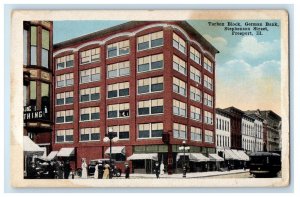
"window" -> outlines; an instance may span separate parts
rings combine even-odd
[[[186,75],[186,62],[178,57],[174,55],[173,56],[173,69],[185,75]]]
[[[206,106],[213,107],[213,97],[208,94],[204,93],[204,103]]]
[[[212,63],[208,58],[204,57],[204,68],[210,72],[213,73],[213,64]]]
[[[201,56],[200,54],[195,48],[191,47],[190,48],[190,58],[197,63],[200,64]]]
[[[138,49],[139,51],[147,49],[156,47],[164,45],[163,44],[163,31],[161,31],[153,33],[138,37]]]
[[[148,123],[144,124],[139,124],[138,127],[138,138],[142,139],[145,138],[160,138],[162,137],[163,127],[163,123]]]
[[[65,68],[69,68],[74,66],[74,56],[73,54],[71,55],[65,56],[58,58],[56,58],[56,66],[57,70],[60,70]]]
[[[177,100],[173,99],[173,114],[176,115],[186,117],[187,113],[186,112],[186,103],[181,102]]]
[[[56,123],[66,123],[73,122],[73,110],[67,110],[65,111],[60,111],[56,112]]]
[[[80,64],[85,64],[95,62],[100,60],[100,48],[96,48],[92,49],[80,52]]]
[[[208,143],[213,143],[214,142],[213,137],[213,131],[207,130],[205,130],[205,142]]]
[[[30,102],[29,104],[32,106],[36,106],[37,98],[37,94],[36,96],[37,91],[36,86],[36,81],[30,81],[30,99],[29,103]]]
[[[81,128],[80,131],[80,141],[99,141],[100,139],[100,128]]]
[[[130,50],[129,44],[129,40],[124,40],[126,41],[119,42],[112,44],[108,45],[107,48],[107,57],[110,58],[123,55],[129,54]]]
[[[66,130],[57,130],[56,133],[56,141],[57,143],[64,142],[73,142],[73,129],[70,129]]]
[[[50,42],[49,31],[44,29],[42,29],[42,54],[41,63],[42,67],[49,68],[49,52]]]
[[[175,77],[173,77],[173,92],[177,93],[181,95],[186,96],[186,83],[183,81]]]
[[[149,93],[154,92],[158,92],[163,90],[163,76],[159,77],[149,78],[138,80],[138,94]]]
[[[187,139],[187,135],[186,130],[187,132],[187,126],[182,124],[174,123],[173,124],[173,138],[182,139]]]
[[[204,121],[207,125],[208,124],[212,125],[213,123],[213,114],[209,112],[205,111],[204,112]]]
[[[37,63],[37,27],[35,26],[31,26],[31,36],[30,41],[31,47],[30,51],[31,55],[31,65],[35,65],[36,67]]]
[[[129,82],[123,82],[125,83],[120,83],[112,84],[108,85],[108,94],[107,92],[108,98],[112,98],[119,97],[129,96]]]
[[[173,33],[173,47],[174,47],[180,51],[185,54],[186,52],[186,44],[184,40],[177,35],[178,34]]]
[[[112,131],[112,132],[116,133],[116,135],[120,140],[124,140],[129,139],[129,135],[130,129],[129,125],[119,125],[115,126],[110,126],[108,127],[108,131]]]
[[[130,65],[129,61],[125,61],[127,62],[123,62],[112,64],[107,66],[107,78],[113,78],[123,76],[129,75],[130,73]]]
[[[202,120],[200,119],[202,119],[201,115],[201,111],[200,108],[194,107],[195,106],[191,106],[190,110],[191,110],[190,114],[191,112],[191,119],[196,120],[201,122]]]
[[[202,94],[200,90],[192,86],[190,86],[190,99],[195,101],[198,102],[202,102]]]
[[[95,101],[100,99],[100,87],[93,87],[95,88],[91,88],[81,89],[80,92],[80,102]]]
[[[56,105],[72,104],[73,102],[73,91],[69,92],[65,92],[56,94]]]
[[[85,83],[97,81],[100,81],[100,67],[95,67],[97,68],[94,68],[86,70],[80,71],[80,83]]]
[[[108,105],[108,115],[107,113],[108,118],[116,118],[129,117],[129,103],[124,103],[120,104]]]
[[[144,115],[155,114],[159,114],[163,113],[163,99],[154,99],[156,100],[152,100],[142,101],[138,102],[138,115]]]
[[[209,77],[205,75],[204,76],[204,86],[209,89],[212,90],[213,90],[213,80]]]
[[[200,128],[192,127],[191,128],[191,140],[196,141],[202,141],[202,132]]]
[[[73,73],[68,73],[70,74],[61,75],[57,76],[56,79],[56,84],[57,88],[61,87],[70,86],[74,84],[74,77]]]
[[[100,108],[98,107],[90,107],[88,108],[84,108],[80,109],[80,121],[86,121],[95,120],[99,120],[100,118]]]
[[[153,70],[162,69],[163,67],[163,54],[158,54],[156,55],[148,56],[146,57],[138,58],[138,67],[137,72],[144,72]]]
[[[28,31],[29,30],[23,29],[23,65],[27,65],[28,61],[27,63],[28,59],[28,55],[27,57],[28,51],[27,49],[28,45],[28,41],[27,37],[28,35]]]
[[[192,66],[190,66],[190,79],[195,80],[193,81],[200,83],[201,85],[201,74],[199,70]]]

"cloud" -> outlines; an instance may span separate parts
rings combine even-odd
[[[237,56],[247,58],[258,58],[267,57],[271,56],[274,57],[279,54],[280,50],[280,44],[277,39],[270,42],[268,42],[258,41],[256,37],[252,36],[244,36],[236,46],[234,50],[234,52]],[[280,57],[275,58],[279,60]]]
[[[220,51],[224,49],[224,47],[225,49],[228,43],[226,39],[222,37],[213,37],[207,34],[205,34],[204,37],[206,39],[211,43],[212,43],[214,47],[215,47]]]

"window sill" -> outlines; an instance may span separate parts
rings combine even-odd
[[[62,124],[68,124],[73,123],[73,121],[71,122],[66,122],[58,123],[54,123],[59,125]]]
[[[108,120],[117,119],[126,119],[131,117],[129,116],[127,117],[117,117],[107,118]]]
[[[112,99],[123,98],[130,97],[130,95],[126,95],[128,96],[120,96],[116,97],[106,98],[108,100]]]
[[[159,113],[155,114],[149,114],[141,115],[137,115],[137,117],[142,117],[149,116],[162,115],[165,113]]]
[[[109,59],[120,57],[125,56],[130,54],[130,50],[129,53],[115,56],[111,57],[108,57],[108,54],[106,59],[108,60]]]
[[[161,91],[150,92],[144,93],[139,93],[136,95],[141,95],[150,94],[163,92],[165,90],[161,90]]]
[[[140,52],[153,49],[162,47],[165,45],[163,44],[158,46],[152,47],[148,47],[150,48],[139,50],[136,51],[139,52]],[[150,42],[151,44],[151,41]],[[137,46],[137,48],[138,48],[138,47]]]
[[[56,105],[58,104],[54,105],[57,107],[62,106],[67,106],[74,105],[74,103],[69,103],[71,104],[66,104]]]
[[[81,101],[78,103],[86,103],[99,101],[102,99],[97,99],[99,100],[95,100],[85,101]]]
[[[101,140],[93,140],[81,141],[80,139],[79,143],[88,143],[97,142],[101,142]]]
[[[130,76],[130,72],[129,74],[119,76],[109,77],[107,75],[107,79],[113,79],[122,77],[126,77]]]
[[[73,141],[71,142],[69,141],[65,142],[54,142],[57,144],[73,144],[75,142]]]
[[[82,122],[88,122],[97,121],[101,119],[94,119],[92,120],[82,120],[78,121],[81,123]]]
[[[92,64],[93,63],[100,62],[100,60],[96,60],[94,61],[82,63],[78,64],[81,66],[82,65]]]

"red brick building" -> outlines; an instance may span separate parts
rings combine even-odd
[[[112,157],[117,160],[118,165],[122,165],[127,161],[135,169],[141,168],[151,171],[152,161],[129,160],[131,158],[141,156],[164,162],[171,169],[176,169],[176,156],[184,139],[190,147],[190,152],[207,154],[215,152],[215,126],[214,122],[215,116],[215,54],[219,52],[191,26],[186,21],[170,22],[137,22],[133,21],[63,42],[54,45],[54,75],[55,86],[53,94],[54,115],[55,123],[53,130],[53,149],[58,151],[62,148],[74,148],[75,167],[80,167],[82,157],[88,160],[109,157],[109,143],[102,141],[109,129],[115,132],[119,140],[113,143]],[[162,133],[168,133],[170,137],[169,145],[162,141]]]

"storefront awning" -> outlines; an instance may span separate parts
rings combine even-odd
[[[203,154],[199,153],[186,153],[185,156],[188,156],[190,161],[195,162],[202,162],[209,161],[209,158],[205,157]],[[184,153],[178,153],[176,158],[177,162],[179,160],[181,156],[184,156]]]
[[[58,152],[59,151],[51,151],[50,153],[46,158],[46,160],[51,161],[52,160],[57,156]]]
[[[74,156],[74,151],[75,153],[74,148],[61,148],[57,154],[57,157],[67,157]]]
[[[112,149],[112,154],[121,154],[125,155],[125,146],[113,146]],[[108,154],[109,156],[110,152],[110,146],[105,152],[105,154]]]
[[[238,150],[238,152],[245,161],[249,161],[249,157],[244,151],[240,150]]]
[[[233,151],[229,149],[225,149],[225,159],[228,160],[240,160],[240,159],[236,154],[232,152]]]
[[[43,149],[36,144],[27,136],[23,136],[23,150],[25,155],[28,156],[34,156],[32,155],[42,156],[44,153],[44,149]]]
[[[140,153],[138,154],[134,154],[128,157],[127,160],[146,160],[146,159],[158,161],[158,158],[157,153]]]
[[[210,161],[220,161],[218,162],[223,161],[224,161],[224,159],[218,155],[216,154],[209,154]]]
[[[238,160],[244,161],[245,160],[243,156],[241,156],[239,152],[237,151],[239,150],[233,149],[232,148],[232,152],[239,158]]]

